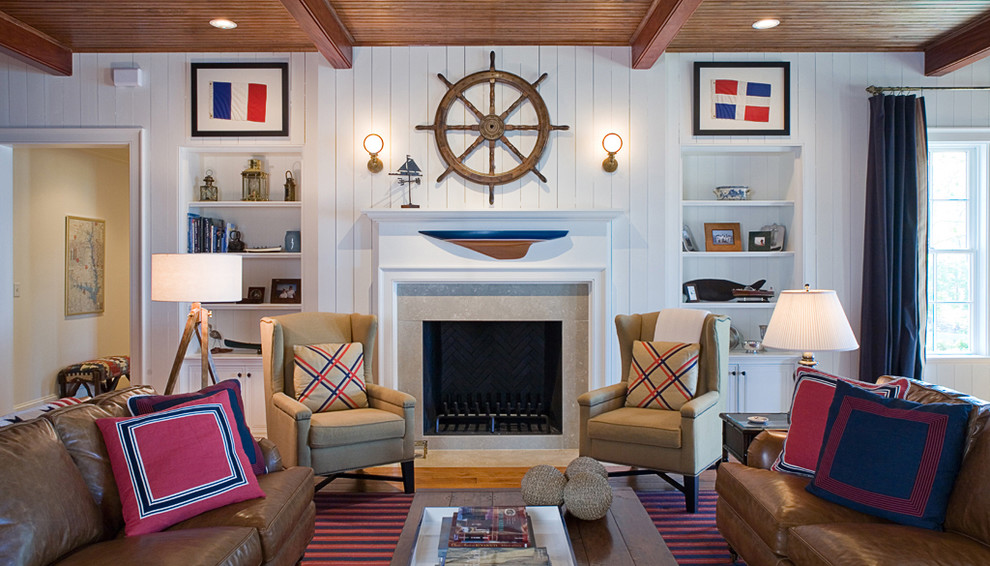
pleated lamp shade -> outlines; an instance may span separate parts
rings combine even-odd
[[[814,359],[811,353],[817,351],[845,351],[857,349],[858,344],[835,292],[831,290],[786,290],[781,292],[774,310],[763,340],[763,345],[771,348],[800,351],[806,353],[801,365],[814,365]]]
[[[234,254],[203,254],[153,254],[151,269],[151,297],[153,301],[186,302],[226,302],[242,300],[242,258]]]

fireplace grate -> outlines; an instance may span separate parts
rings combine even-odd
[[[435,429],[438,434],[560,434],[552,425],[548,409],[540,395],[522,394],[482,394],[463,396],[459,394],[443,396],[436,412]]]

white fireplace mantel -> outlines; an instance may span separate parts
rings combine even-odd
[[[375,267],[374,309],[380,321],[379,378],[383,386],[398,387],[398,364],[396,311],[398,286],[404,283],[442,282],[487,283],[587,283],[590,289],[590,326],[588,350],[589,389],[605,385],[605,369],[612,355],[607,324],[613,316],[611,274],[612,250],[612,221],[624,213],[619,209],[580,209],[568,210],[520,209],[508,210],[364,209],[363,213],[374,223],[373,252]],[[423,236],[419,230],[568,230],[565,238],[535,243],[524,258],[512,260],[498,260],[451,243]]]
[[[587,209],[474,209],[468,210],[432,209],[371,208],[361,212],[377,223],[396,222],[456,222],[467,221],[475,223],[479,222],[504,220],[537,222],[542,221],[564,221],[571,220],[584,221],[588,220],[609,221],[622,215],[624,210],[603,208]]]

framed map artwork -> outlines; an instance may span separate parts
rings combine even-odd
[[[100,313],[104,313],[105,249],[105,221],[101,220],[71,216],[66,216],[66,229],[65,310],[66,316]]]

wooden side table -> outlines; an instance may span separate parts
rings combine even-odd
[[[748,447],[754,438],[761,432],[765,430],[785,431],[789,429],[789,413],[721,413],[720,416],[723,422],[722,428],[723,432],[722,461],[727,461],[729,453],[745,465],[747,464],[747,453]],[[747,417],[757,415],[765,416],[769,419],[765,424],[758,424],[750,422]]]

